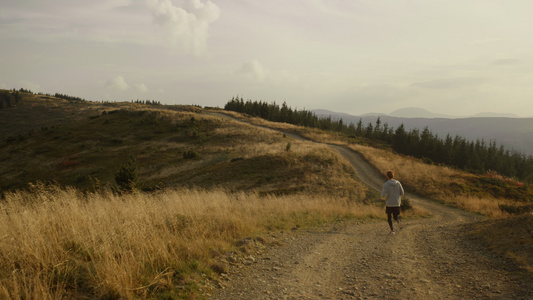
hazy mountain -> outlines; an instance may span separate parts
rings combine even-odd
[[[452,116],[443,114],[439,114],[433,113],[424,109],[415,107],[408,107],[410,108],[405,108],[399,109],[391,113],[390,116],[404,118],[455,118]]]
[[[315,109],[317,110],[312,110],[313,113],[318,116],[324,116],[326,117],[330,115],[333,117],[338,118],[349,118],[354,117],[353,115],[345,113],[338,112],[334,112],[329,110],[321,109]]]
[[[506,113],[499,113],[487,112],[483,112],[472,116],[473,117],[495,117],[512,118],[519,118],[519,116],[514,114]]]
[[[443,114],[434,113],[424,109],[415,107],[411,107],[407,108],[402,108],[395,111],[389,114],[389,116],[405,118],[459,118],[488,117],[492,118],[496,117],[513,118],[519,118],[519,116],[514,114],[506,113],[483,112],[475,115],[469,116],[464,116],[462,117]],[[371,114],[374,115],[380,115],[378,114]]]
[[[365,126],[369,123],[375,124],[378,116],[383,124],[387,123],[391,127],[396,128],[403,123],[408,131],[416,128],[422,130],[427,126],[430,131],[442,138],[449,134],[453,137],[457,135],[470,140],[483,139],[487,144],[491,141],[496,141],[498,145],[503,145],[508,149],[516,150],[526,154],[533,154],[533,118],[499,117],[485,117],[486,113],[470,117],[457,118],[451,117],[435,117],[435,114],[419,109],[404,109],[395,115],[412,115],[417,117],[401,117],[383,114],[354,116],[344,113],[340,113],[324,110],[312,110],[318,117],[324,117],[331,116],[334,120],[342,118],[345,124],[353,123],[355,124],[361,120]]]

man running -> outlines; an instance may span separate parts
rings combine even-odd
[[[386,211],[391,232],[389,233],[394,235],[395,233],[393,226],[392,217],[393,217],[400,227],[400,212],[401,198],[404,194],[404,190],[401,184],[398,180],[392,178],[395,176],[393,171],[387,171],[387,178],[388,180],[384,183],[382,191],[382,197],[386,197],[385,203],[386,207]]]

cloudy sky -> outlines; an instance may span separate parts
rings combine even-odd
[[[358,115],[371,112],[389,113],[399,108],[418,107],[437,113],[463,116],[487,111],[513,113],[523,117],[533,117],[533,17],[533,2],[529,0],[277,0],[46,0],[0,0],[0,88],[28,88],[35,92],[61,93],[93,100],[118,100],[153,99],[169,104],[197,104],[203,106],[222,106],[234,96],[255,100],[283,103],[298,109],[326,109]]]

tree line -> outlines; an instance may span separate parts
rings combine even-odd
[[[142,100],[136,99],[138,100],[131,100],[131,103],[141,104],[152,105],[161,105],[161,103],[160,101],[150,100]]]
[[[22,98],[22,96],[19,92],[12,90],[14,91],[0,91],[0,109],[13,106],[20,102]]]
[[[14,89],[7,91],[0,91],[0,109],[4,107],[8,107],[13,105],[17,103],[22,99],[22,95],[19,93],[25,93],[41,95],[49,97],[53,97],[70,101],[89,102],[81,97],[72,96],[65,94],[57,93],[53,94],[45,93],[35,93],[28,89],[20,88],[18,91]],[[131,103],[151,105],[161,105],[161,101],[151,100],[131,100]],[[99,101],[102,103],[114,103],[109,101]]]
[[[67,95],[65,94],[55,93],[54,96],[56,98],[72,101],[76,101],[85,102],[86,100],[79,97]],[[48,96],[50,96],[50,94],[45,94]]]
[[[513,150],[505,149],[503,145],[499,145],[494,141],[487,142],[482,139],[468,140],[458,135],[452,137],[448,134],[444,139],[431,132],[428,128],[407,130],[403,124],[395,128],[391,127],[386,123],[382,124],[379,116],[375,123],[363,124],[361,119],[356,123],[345,124],[342,119],[335,120],[330,117],[319,117],[309,110],[294,110],[284,102],[280,106],[274,102],[270,103],[250,100],[244,101],[242,97],[234,97],[224,105],[224,109],[242,113],[276,122],[280,122],[342,133],[348,137],[361,138],[371,141],[383,143],[389,146],[398,153],[419,158],[428,163],[451,166],[474,173],[484,174],[489,171],[494,171],[504,176],[515,178],[528,182],[533,182],[533,156],[524,154]]]

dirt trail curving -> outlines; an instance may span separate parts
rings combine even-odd
[[[233,264],[226,279],[217,290],[211,292],[211,299],[533,299],[533,281],[530,275],[510,261],[495,255],[483,246],[481,240],[469,233],[473,225],[483,218],[474,214],[441,205],[412,194],[407,194],[413,205],[421,206],[432,212],[432,218],[404,221],[403,227],[397,235],[389,235],[388,224],[384,221],[348,221],[324,227],[282,235],[282,246],[271,248],[253,259],[250,265]],[[380,189],[384,181],[383,176],[357,153],[343,146],[329,145],[352,165],[360,179],[374,189]]]

